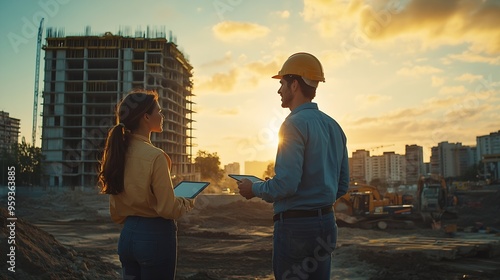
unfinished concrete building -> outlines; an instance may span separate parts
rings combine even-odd
[[[116,35],[107,32],[103,35],[95,36],[88,34],[81,36],[66,36],[59,30],[49,28],[46,35],[44,80],[43,103],[42,152],[45,157],[44,166],[47,186],[96,186],[98,162],[101,158],[105,138],[109,128],[115,124],[114,112],[116,104],[132,89],[141,88],[158,91],[160,105],[165,116],[163,133],[153,133],[151,139],[154,145],[164,150],[171,158],[173,163],[171,173],[178,179],[195,179],[194,166],[192,162],[193,131],[192,68],[187,59],[172,40],[168,40],[164,31],[149,32],[136,32],[134,36],[123,35],[121,31]]]

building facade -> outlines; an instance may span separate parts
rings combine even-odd
[[[20,126],[20,119],[10,117],[9,112],[0,111],[0,152],[4,150],[8,152],[11,148],[12,144],[16,144],[19,142]]]
[[[458,176],[458,173],[456,169],[454,149],[461,146],[461,143],[449,143],[446,141],[438,143],[437,148],[436,146],[431,148],[431,166],[432,170],[431,173],[442,176],[446,178]]]
[[[493,132],[488,135],[478,136],[476,138],[477,155],[477,159],[480,160],[484,155],[499,154],[500,154],[500,130],[497,132]]]
[[[369,184],[374,180],[378,180],[383,183],[386,183],[390,185],[395,185],[404,184],[406,181],[406,163],[405,156],[397,154],[394,152],[384,152],[383,155],[375,156],[370,156],[370,152],[366,150],[356,150],[349,159],[351,182],[365,183]]]
[[[224,165],[224,170],[225,174],[240,174],[240,164],[238,162],[234,162],[226,165]]]
[[[372,156],[370,159],[370,167],[372,176],[372,180],[376,178],[381,180],[385,182],[389,185],[399,185],[405,183],[406,179],[406,171],[405,156],[397,154],[394,152],[384,152],[383,155],[377,156]]]
[[[364,183],[369,183],[372,179],[372,168],[370,168],[370,152],[366,150],[363,149],[354,151],[352,154],[352,158],[350,160],[350,175],[351,181],[355,182]]]
[[[459,177],[465,174],[467,170],[475,164],[477,164],[476,147],[467,146],[463,146],[462,143],[449,143],[445,141],[440,143],[436,146],[431,148],[431,173],[437,175],[443,176],[445,178]]]
[[[465,175],[470,168],[479,162],[477,159],[477,148],[472,146],[461,146],[454,149],[455,165],[455,170],[457,170],[457,172],[458,176],[462,176]]]
[[[48,29],[46,41],[43,97],[42,152],[45,157],[44,164],[47,184],[51,186],[96,186],[98,162],[101,157],[108,129],[116,123],[114,114],[116,105],[131,89],[144,89],[157,91],[159,98],[159,103],[165,116],[163,133],[152,133],[151,139],[154,145],[164,150],[172,159],[171,175],[178,178],[189,179],[194,177],[194,166],[192,162],[192,125],[193,121],[192,66],[173,42],[167,40],[164,32],[134,34],[135,36],[114,35],[108,32],[103,35],[66,36],[57,30]]]
[[[497,132],[493,132],[488,135],[485,135],[476,137],[476,142],[477,146],[476,153],[477,154],[476,159],[482,162],[483,166],[484,174],[480,174],[483,179],[491,179],[496,181],[500,181],[500,130]]]
[[[417,184],[419,177],[426,174],[423,158],[423,147],[416,145],[406,145],[405,148],[406,173],[406,184]]]

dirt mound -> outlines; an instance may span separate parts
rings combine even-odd
[[[500,190],[495,192],[485,193],[465,192],[458,195],[459,199],[458,221],[458,225],[464,228],[468,227],[475,226],[479,223],[485,227],[491,227],[496,229],[500,229],[500,211]]]
[[[93,191],[76,190],[59,192],[27,193],[16,198],[17,215],[24,218],[16,220],[16,274],[7,271],[7,241],[9,236],[7,214],[3,209],[0,216],[0,234],[0,279],[119,279],[120,264],[116,252],[116,248],[121,227],[112,223],[109,217],[109,205],[108,196],[100,195]],[[177,278],[186,280],[207,279],[256,279],[267,280],[274,279],[272,272],[272,238],[273,234],[272,205],[255,200],[247,201],[231,196],[206,195],[198,198],[194,209],[178,221],[178,251]],[[409,230],[371,230],[343,227],[339,228],[338,246],[334,253],[332,265],[332,280],[349,279],[456,279],[497,279],[499,259],[472,257],[450,261],[436,261],[427,259],[417,253],[407,250],[395,250],[387,247],[375,248],[360,245],[374,240],[413,236],[426,238],[449,237],[441,230],[433,230],[429,227]],[[444,222],[458,224],[460,229],[481,222],[488,226],[498,225],[499,193],[488,193],[463,195],[459,201],[460,214],[457,219]],[[1,198],[0,204],[7,205]],[[479,268],[486,272],[477,272]]]
[[[2,253],[0,256],[0,270],[6,272],[0,279],[115,279],[119,276],[115,273],[116,267],[108,263],[102,262],[97,251],[95,255],[90,255],[67,248],[59,243],[53,236],[33,225],[19,218],[15,222],[15,229],[10,230],[7,226],[14,221],[6,219],[10,217],[6,209],[0,207],[0,236],[1,252],[10,252],[10,245],[8,242],[10,236],[15,236],[15,272],[7,271],[10,266],[7,254]]]
[[[437,265],[439,264],[433,265],[423,254],[413,253],[400,253],[384,251],[364,250],[359,250],[358,253],[359,257],[365,261],[378,267],[378,271],[374,276],[370,277],[370,280],[397,280],[402,279],[417,280],[421,279],[438,280],[458,279],[464,275],[458,273],[451,275]]]
[[[434,280],[482,279],[480,280],[493,279],[498,279],[498,269],[492,269],[489,267],[482,266],[482,262],[491,262],[491,259],[464,259],[462,264],[459,260],[450,261],[430,261],[426,255],[418,252],[414,252],[391,250],[357,249],[356,255],[365,262],[377,268],[376,272],[368,279],[373,280],[398,280],[402,279],[415,280],[425,279]]]

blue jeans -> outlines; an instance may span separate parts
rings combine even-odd
[[[280,219],[274,223],[273,254],[273,268],[275,279],[280,280],[293,280],[310,279],[315,280],[330,279],[331,267],[331,255],[336,245],[337,239],[337,227],[333,212],[325,215],[319,213],[316,217]]]
[[[174,279],[175,275],[177,255],[177,227],[175,221],[161,218],[149,218],[133,216],[129,216],[126,220],[123,228],[121,232],[118,244],[118,253],[122,266],[123,279],[129,280],[150,279]]]

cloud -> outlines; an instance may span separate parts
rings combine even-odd
[[[343,20],[351,21],[349,15],[349,11],[352,10],[352,6],[356,6],[359,2],[358,0],[349,2],[341,0],[304,0],[304,9],[301,15],[305,21],[313,23],[314,27],[322,37],[332,37],[337,34],[340,28],[339,23]]]
[[[359,95],[355,98],[358,103],[360,108],[365,109],[369,107],[372,107],[379,104],[383,102],[386,102],[392,99],[392,97],[384,95],[373,94],[369,94],[367,95]]]
[[[500,4],[496,1],[454,1],[414,0],[406,2],[407,4],[394,9],[388,5],[384,7],[374,7],[368,4],[363,5],[358,10],[360,18],[360,27],[364,34],[373,40],[395,38],[404,35],[414,36],[421,39],[423,43],[432,46],[443,44],[460,44],[466,42],[470,44],[475,53],[486,52],[490,54],[500,54],[500,36],[498,36],[498,26],[500,26]],[[386,3],[391,1],[381,1]]]
[[[367,117],[356,119],[352,121],[352,125],[357,126],[368,126],[384,124],[386,125],[396,123],[400,121],[408,121],[413,120],[421,116],[425,116],[430,111],[430,107],[425,107],[421,106],[423,107],[407,108],[399,109],[388,112],[379,116],[373,117]]]
[[[264,37],[268,35],[270,31],[270,29],[264,26],[253,23],[247,22],[243,22],[223,21],[213,26],[212,30],[215,36],[219,39],[226,42],[233,42],[250,41],[255,39]]]
[[[290,17],[290,12],[287,10],[283,10],[285,11],[277,11],[272,13],[273,16],[276,16],[283,19],[286,19]]]
[[[232,69],[227,73],[217,73],[207,80],[203,81],[199,81],[197,86],[195,86],[197,91],[217,91],[221,93],[227,93],[233,90],[233,89],[236,84],[237,79],[239,75],[239,71],[236,69]]]
[[[466,92],[466,88],[463,86],[449,86],[445,87],[442,87],[439,92],[439,94],[447,95],[448,94],[458,94]]]
[[[435,111],[438,111],[444,108],[448,108],[454,104],[458,102],[457,97],[449,96],[445,96],[441,97],[434,97],[427,99],[422,102],[423,106],[428,107],[426,108],[431,108]]]
[[[350,52],[341,51],[337,49],[326,49],[321,52],[321,61],[324,67],[333,66],[337,67],[342,66],[349,62],[351,58],[363,59],[370,60],[373,64],[373,55],[369,52],[358,49]]]
[[[260,75],[265,76],[269,76],[276,75],[281,65],[277,65],[279,64],[274,60],[266,63],[260,61],[252,62],[248,63],[245,67],[249,70]]]
[[[224,57],[217,59],[212,60],[204,63],[200,65],[200,67],[205,68],[210,68],[222,66],[229,64],[232,62],[232,55],[231,51],[229,51],[225,53]]]
[[[226,109],[221,109],[217,110],[217,114],[227,116],[232,116],[240,114],[238,108],[224,108]]]
[[[269,45],[273,48],[277,48],[283,45],[286,41],[285,37],[281,36],[278,37]]]
[[[462,122],[466,117],[463,112],[476,112],[482,110],[496,110],[492,105],[500,98],[500,91],[483,91],[460,96],[454,95],[447,95],[440,97],[434,97],[427,99],[420,103],[408,108],[404,108],[393,110],[377,116],[365,117],[357,119],[351,119],[350,123],[354,126],[390,125],[402,122],[412,122],[421,119],[439,119],[442,121],[457,121],[458,119],[446,120],[442,119],[447,116],[459,116],[462,112]]]
[[[427,107],[432,108],[432,110],[437,111],[444,109],[448,109],[454,107],[461,108],[465,106],[474,106],[487,100],[492,101],[489,103],[494,103],[495,91],[479,91],[473,93],[469,91],[468,94],[459,96],[455,95],[444,95],[441,97],[433,97],[423,101],[423,105]]]
[[[500,65],[500,56],[496,55],[491,56],[487,56],[476,53],[470,50],[467,50],[460,54],[451,54],[447,56],[447,57],[443,59],[445,63],[450,63],[454,60],[466,62],[470,62],[475,63],[475,62],[486,63],[493,65]]]
[[[454,108],[444,113],[444,118],[449,122],[460,122],[464,120],[465,119],[467,119],[467,123],[475,120],[482,115],[482,113],[490,108],[491,107],[487,104],[479,104],[476,106],[467,107],[461,108]]]
[[[445,79],[437,76],[432,76],[431,78],[432,82],[432,86],[434,87],[438,87],[444,84]]]
[[[366,144],[374,145],[374,138],[380,145],[393,144],[400,146],[407,144],[415,144],[423,146],[426,150],[442,141],[454,141],[474,143],[476,135],[483,135],[498,130],[498,114],[500,106],[496,105],[500,97],[500,90],[488,90],[480,92],[476,92],[461,96],[451,95],[430,98],[409,108],[404,108],[362,118],[346,118],[345,123],[345,130],[350,140],[351,145],[355,144],[366,148]],[[413,143],[408,143],[409,139]],[[486,118],[483,116],[492,116]]]
[[[482,75],[475,75],[468,73],[466,73],[460,76],[455,78],[455,80],[459,81],[463,81],[467,82],[472,83],[476,81],[484,79]]]
[[[246,62],[246,56],[240,56],[237,63],[235,62],[233,66],[226,72],[218,72],[207,78],[201,78],[195,81],[195,88],[197,92],[202,91],[216,91],[220,93],[228,93],[232,91],[238,83],[241,87],[243,84],[246,88],[251,87],[256,87],[263,78],[268,79],[277,73],[281,66],[277,61],[278,58],[272,58],[272,60],[266,61],[258,61]],[[223,61],[230,60],[227,53],[225,58],[216,60],[208,65],[218,65],[217,61]],[[240,73],[245,73],[244,75],[240,75]]]
[[[415,66],[413,67],[404,67],[397,71],[397,74],[400,75],[405,76],[416,77],[427,74],[432,74],[439,73],[443,72],[443,70],[430,66]]]

